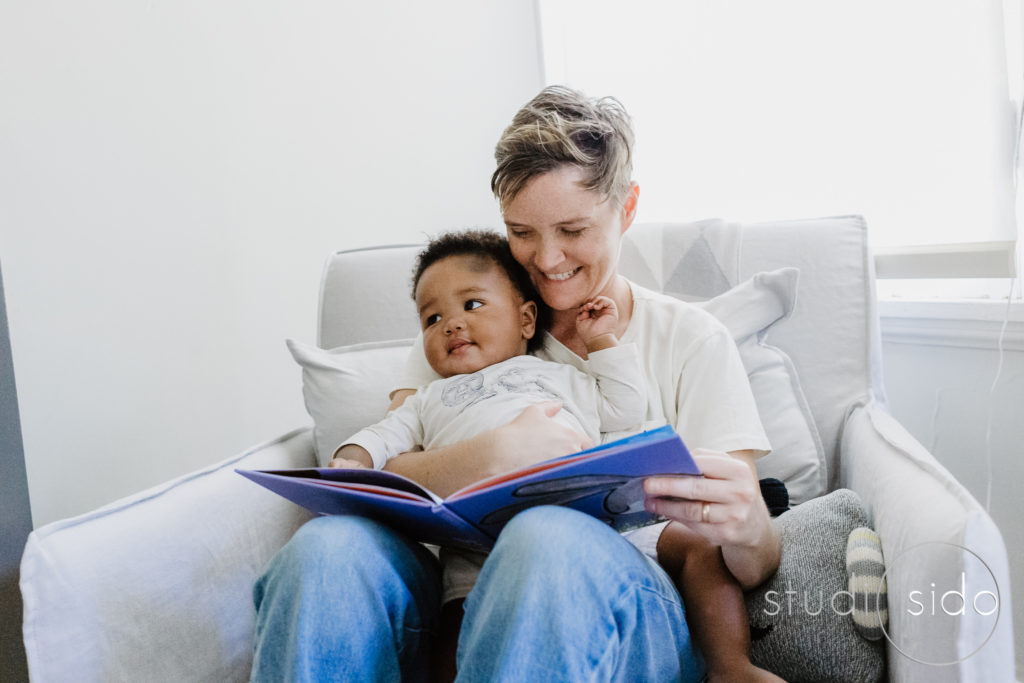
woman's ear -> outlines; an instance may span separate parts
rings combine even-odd
[[[636,215],[639,196],[639,185],[634,180],[631,184],[623,203],[622,214],[622,226],[621,233],[625,233],[632,223]]]
[[[522,332],[523,338],[528,340],[533,338],[536,332],[536,324],[538,312],[537,305],[534,301],[526,301],[521,305],[522,325]]]

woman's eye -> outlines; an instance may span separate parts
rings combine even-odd
[[[440,321],[440,314],[431,314],[425,318],[425,325],[430,326]]]
[[[516,239],[524,239],[528,237],[530,233],[526,230],[509,230],[508,232],[510,236]]]
[[[581,237],[587,228],[566,228],[562,230],[563,234],[569,237]]]
[[[465,304],[464,309],[468,311],[473,310],[482,306],[483,302],[473,299],[471,300],[467,300]]]

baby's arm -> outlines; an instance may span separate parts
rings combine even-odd
[[[610,297],[598,296],[582,305],[575,320],[577,333],[586,346],[588,354],[588,371],[596,385],[596,396],[601,432],[608,432],[632,429],[642,424],[646,416],[646,400],[645,381],[638,357],[635,345],[620,346],[615,332],[618,325],[618,313],[616,305]]]
[[[674,521],[668,525],[659,538],[657,549],[659,561],[673,579],[683,599],[688,624],[695,644],[705,658],[708,681],[782,681],[777,676],[755,666],[749,660],[750,636],[746,608],[741,588],[725,565],[719,547],[712,544],[695,532]]]
[[[335,452],[328,466],[332,468],[364,468],[373,469],[373,464],[372,456],[366,449],[356,444],[346,443],[338,448]]]
[[[419,415],[419,408],[422,402],[419,396],[413,396],[397,409],[390,412],[380,421],[361,430],[350,437],[337,448],[332,457],[329,467],[383,469],[387,462],[399,454],[422,445],[424,437],[423,428]]]
[[[591,395],[595,396],[601,432],[610,432],[633,429],[642,425],[647,415],[647,397],[645,379],[635,344],[625,344],[594,351],[588,354],[587,369]]]

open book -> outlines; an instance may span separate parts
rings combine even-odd
[[[683,441],[669,425],[475,483],[443,499],[406,478],[390,472],[366,469],[237,470],[240,474],[310,510],[322,514],[356,514],[373,518],[423,542],[486,550],[492,547],[502,527],[519,511],[538,505],[560,505],[577,509],[603,521],[620,532],[657,522],[659,518],[645,510],[642,480],[650,475],[701,475]]]

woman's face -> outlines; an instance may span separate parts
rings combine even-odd
[[[621,238],[633,219],[638,191],[635,183],[623,206],[581,186],[582,172],[577,166],[565,165],[530,180],[519,194],[507,204],[503,213],[512,254],[526,269],[543,300],[555,311],[575,309],[586,301],[600,294],[610,295],[617,268]]]

